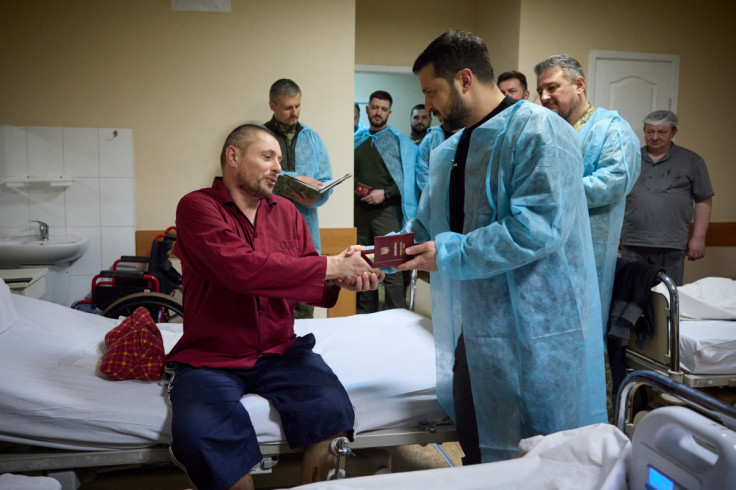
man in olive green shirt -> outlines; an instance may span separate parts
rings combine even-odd
[[[418,192],[415,175],[417,147],[407,136],[387,124],[391,112],[392,98],[386,91],[377,91],[371,94],[366,110],[371,127],[356,132],[354,138],[354,181],[372,189],[365,195],[355,195],[354,222],[357,229],[358,244],[373,245],[374,237],[400,231],[404,222],[416,215]],[[387,274],[384,280],[385,294],[384,309],[406,307],[406,295],[402,274]],[[357,307],[359,314],[378,311],[378,295],[376,291],[358,294]]]

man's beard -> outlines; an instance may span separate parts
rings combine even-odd
[[[465,126],[471,110],[469,108],[462,99],[455,87],[451,85],[450,96],[450,108],[447,114],[443,114],[444,121],[443,124],[451,131],[459,130]]]
[[[577,121],[571,121],[570,118],[573,113],[577,108],[578,104],[576,100],[571,100],[569,107],[565,111],[558,103],[556,109],[550,109],[552,110],[565,120],[573,126]]]
[[[260,199],[269,198],[273,194],[273,190],[265,184],[266,179],[260,179],[255,182],[244,179],[246,178],[241,178],[238,185],[240,189],[250,196],[256,199]]]
[[[425,132],[427,128],[426,125],[422,124],[416,124],[418,125],[412,126],[412,131],[419,134]]]
[[[382,127],[386,125],[388,117],[384,118],[382,116],[378,115],[379,116],[374,116],[370,121],[373,126],[376,127]],[[380,120],[377,123],[376,120]]]

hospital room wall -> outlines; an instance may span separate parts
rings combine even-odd
[[[219,171],[220,147],[230,129],[243,122],[262,123],[269,120],[268,89],[278,77],[293,78],[303,89],[302,121],[319,133],[327,145],[335,174],[352,172],[351,111],[353,88],[355,2],[343,0],[233,0],[231,13],[195,12],[172,12],[170,1],[131,0],[112,2],[35,0],[0,3],[0,41],[2,45],[0,79],[0,126],[37,127],[131,128],[134,144],[136,229],[162,229],[174,222],[176,204],[184,193],[210,184]],[[322,227],[352,227],[352,193],[349,185],[337,187],[332,199],[321,209]]]
[[[487,42],[491,51],[494,68],[498,73],[516,68],[518,61],[518,49],[520,4],[519,0],[456,0],[450,4],[445,0],[406,0],[399,2],[392,0],[356,0],[356,24],[355,33],[356,64],[411,67],[418,54],[438,35],[448,29],[462,29],[477,33]]]
[[[399,2],[388,0],[356,0],[356,64],[355,91],[356,102],[363,103],[374,90],[388,90],[394,99],[389,124],[406,133],[410,133],[409,115],[413,105],[425,102],[417,77],[411,73],[411,66],[421,50],[439,34],[449,28],[463,29],[478,33],[491,46],[503,46],[491,52],[496,73],[516,68],[518,61],[518,36],[519,0],[495,0],[491,2],[480,0],[457,0],[449,10],[445,0],[414,0]],[[433,118],[432,125],[438,125],[437,119]]]

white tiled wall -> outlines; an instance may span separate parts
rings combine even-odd
[[[128,129],[117,129],[0,126],[0,182],[7,178],[31,176],[60,175],[75,178],[71,187],[52,187],[41,182],[17,188],[0,185],[0,236],[38,233],[38,225],[28,220],[40,220],[48,223],[51,235],[76,234],[88,237],[91,243],[85,255],[68,265],[54,267],[50,274],[51,284],[45,299],[66,305],[85,296],[89,291],[92,277],[122,255],[135,254],[134,169],[132,131]]]

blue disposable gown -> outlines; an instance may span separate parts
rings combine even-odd
[[[326,147],[316,132],[302,124],[303,128],[298,134],[295,149],[295,172],[282,172],[292,176],[303,175],[324,182],[332,179],[332,168]],[[321,250],[321,245],[318,212],[317,208],[325,203],[332,193],[332,188],[318,196],[317,200],[312,207],[305,206],[297,202],[293,202],[304,218],[315,248],[319,254]]]
[[[428,133],[421,142],[418,149],[416,169],[416,178],[419,191],[422,192],[428,183],[429,177],[429,159],[431,151],[445,141],[444,132],[440,126],[436,126],[430,128]]]
[[[589,222],[581,178],[582,162],[574,129],[552,111],[521,101],[477,128],[472,135],[466,165],[465,218],[463,235],[449,231],[448,191],[449,175],[461,131],[431,153],[430,180],[421,197],[417,218],[404,228],[415,232],[416,241],[435,240],[439,271],[431,273],[432,314],[437,356],[438,397],[445,410],[454,417],[452,394],[452,372],[454,350],[461,327],[464,333],[483,462],[494,461],[516,456],[519,439],[606,421],[606,398],[600,309]]]
[[[602,314],[602,327],[605,333],[610,305],[620,236],[625,211],[626,197],[639,176],[641,163],[639,140],[629,124],[614,111],[598,108],[579,132],[578,137],[582,149],[584,169],[583,182],[587,201],[599,288]]]
[[[386,128],[371,135],[368,129],[358,130],[354,136],[354,148],[358,148],[365,141],[370,138],[377,148],[391,176],[401,192],[402,209],[404,222],[416,216],[419,192],[416,180],[416,165],[417,145],[407,136],[400,131],[388,125]]]

